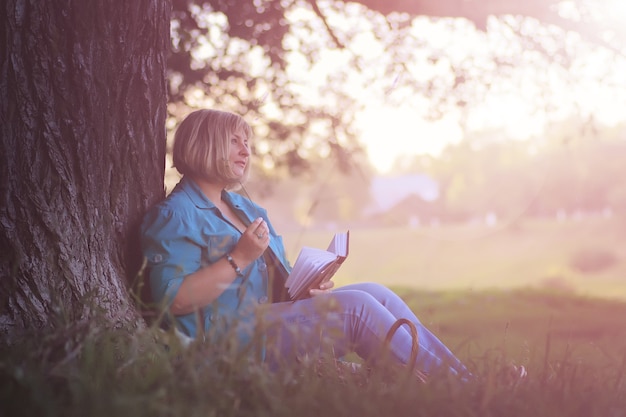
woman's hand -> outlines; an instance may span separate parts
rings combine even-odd
[[[324,294],[330,293],[332,288],[334,287],[334,282],[331,280],[327,280],[329,281],[322,282],[319,287],[318,289],[313,288],[309,290],[309,294],[312,296],[316,296]]]
[[[270,241],[269,232],[269,227],[263,218],[259,217],[252,222],[243,233],[235,247],[231,253],[231,255],[240,266],[244,268],[260,256],[261,256],[268,246]]]

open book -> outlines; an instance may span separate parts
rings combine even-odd
[[[335,234],[327,250],[308,247],[303,247],[298,256],[295,262],[291,272],[286,281],[285,285],[292,300],[296,300],[308,297],[310,288],[319,288],[320,284],[331,279],[348,255],[349,243],[349,230],[348,232]]]

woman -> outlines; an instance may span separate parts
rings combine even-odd
[[[329,347],[337,358],[353,351],[372,364],[382,355],[387,333],[398,318],[405,318],[414,323],[418,331],[419,348],[415,370],[427,374],[438,370],[448,371],[454,375],[467,376],[467,370],[442,342],[426,329],[400,297],[382,285],[371,283],[355,284],[333,289],[333,281],[328,281],[310,290],[310,298],[293,302],[285,298],[283,282],[290,270],[281,237],[276,234],[264,209],[231,190],[239,188],[249,173],[251,128],[239,115],[213,110],[198,110],[188,115],[176,131],[173,152],[174,167],[184,176],[167,199],[147,213],[142,224],[142,247],[148,263],[154,300],[161,300],[175,318],[176,326],[193,339],[209,331],[215,334],[235,332],[242,348],[248,345],[255,331],[261,331],[267,343],[266,360],[272,364],[317,354]],[[410,363],[412,338],[407,328],[400,327],[389,342],[389,353],[401,364]]]

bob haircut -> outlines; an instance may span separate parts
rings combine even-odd
[[[202,109],[190,113],[179,125],[174,136],[173,157],[173,166],[183,175],[187,175],[212,182],[226,182],[228,190],[234,190],[240,188],[240,183],[248,179],[250,163],[246,165],[242,179],[237,178],[229,164],[230,139],[232,134],[241,133],[247,141],[252,138],[252,129],[242,117],[233,113],[208,109]]]

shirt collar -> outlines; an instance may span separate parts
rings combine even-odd
[[[185,176],[181,179],[180,185],[182,189],[196,206],[201,209],[210,209],[216,207],[214,203],[210,201],[202,191],[197,183],[189,177]]]
[[[184,176],[180,183],[182,189],[189,197],[196,207],[203,209],[211,209],[216,207],[214,203],[207,197],[196,182],[191,177]],[[242,198],[237,194],[227,192],[224,189],[221,194],[222,200],[235,208],[242,208]]]

